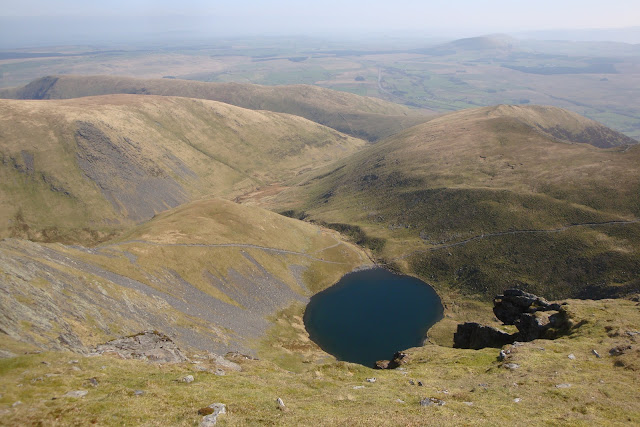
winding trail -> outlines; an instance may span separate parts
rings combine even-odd
[[[315,257],[306,253],[288,250],[249,244],[234,243],[222,244],[208,244],[186,243],[163,243],[140,240],[130,240],[101,247],[103,248],[110,247],[133,243],[157,246],[191,247],[216,248],[245,248],[261,250],[274,253],[301,256],[316,261],[330,264],[345,265],[349,263],[341,262],[331,261]],[[316,252],[320,252],[333,247],[338,246],[341,242]]]
[[[605,226],[610,225],[627,225],[640,223],[640,219],[633,219],[635,220],[621,221],[612,221],[597,223],[584,223],[568,225],[557,229],[539,230],[517,230],[484,234],[479,235],[460,241],[454,243],[435,246],[427,249],[416,250],[404,255],[394,258],[390,261],[395,261],[405,259],[419,253],[425,253],[464,245],[473,241],[479,240],[487,238],[507,235],[526,234],[551,233],[557,233],[565,231],[572,228],[583,227]]]

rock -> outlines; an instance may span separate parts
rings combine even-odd
[[[402,365],[406,364],[409,360],[409,357],[407,353],[401,352],[396,352],[393,357],[388,366],[388,369],[394,369],[398,368]]]
[[[514,398],[514,400],[512,400],[516,403],[519,403],[521,400],[521,398]]]
[[[196,364],[195,369],[196,371],[201,372],[208,371],[208,370],[205,366],[197,365]]]
[[[414,380],[410,379],[412,380],[409,380],[409,384],[411,385],[415,385],[415,384]]]
[[[458,348],[479,349],[487,347],[494,347],[499,348],[514,341],[514,336],[493,327],[483,325],[473,322],[467,322],[458,325],[457,330],[454,335],[454,347]]]
[[[230,360],[228,361],[239,360],[258,360],[257,358],[237,352],[238,351],[232,351],[234,352],[229,352],[225,354],[225,359]]]
[[[278,404],[278,409],[279,409],[284,412],[285,412],[288,410],[285,405],[282,399],[278,397],[276,400],[277,406]]]
[[[115,354],[125,359],[139,359],[146,360],[157,363],[177,363],[189,361],[183,353],[168,336],[156,331],[143,331],[141,333],[110,341],[104,344],[98,345],[93,351],[99,354]]]
[[[551,304],[544,299],[537,296],[518,289],[508,289],[504,291],[503,295],[499,295],[494,298],[494,313],[498,319],[507,325],[514,325],[523,313],[533,313],[540,310],[560,310],[560,304]]]
[[[92,377],[87,380],[90,386],[95,387],[97,387],[99,383],[96,377]]]
[[[420,401],[420,406],[443,406],[447,403],[446,402],[440,399],[435,398],[431,397],[432,398],[425,398]]]
[[[367,378],[366,381],[370,383],[374,383],[378,380],[375,377],[373,378]]]
[[[592,353],[598,358],[601,358],[601,355],[596,351],[598,350],[592,349]]]
[[[567,356],[570,360],[576,360],[576,356],[572,353]]]
[[[505,368],[511,370],[515,370],[520,368],[520,365],[515,363],[507,363],[502,365]]]
[[[70,364],[78,364],[79,362],[79,360],[71,360],[67,363]]]
[[[463,401],[462,403],[468,406],[473,406],[473,402],[467,401]]]
[[[71,369],[74,371],[82,371],[80,370],[82,369],[77,366],[73,366]]]
[[[417,385],[421,387],[425,385],[423,383],[422,381],[418,381],[417,384]]]
[[[507,357],[507,353],[503,350],[501,349],[498,356],[498,361],[504,361]]]
[[[404,404],[406,402],[400,399],[396,399],[396,403]]]
[[[179,380],[188,384],[194,381],[194,379],[193,375],[186,375]]]
[[[388,360],[380,360],[374,363],[374,369],[388,369],[389,367],[390,361]]]
[[[215,426],[217,422],[217,418],[219,415],[226,414],[226,405],[222,403],[214,403],[205,408],[198,409],[198,413],[201,415],[205,414],[200,424],[200,427],[208,427]]]
[[[612,356],[619,356],[632,349],[632,345],[619,345],[609,350],[609,354]]]
[[[88,393],[88,391],[84,390],[78,390],[74,391],[70,391],[63,395],[63,397],[80,398],[81,398],[87,395]]]
[[[555,387],[560,389],[565,388],[570,388],[571,386],[571,384],[567,383],[563,383],[561,384],[557,384]]]
[[[366,387],[362,385],[357,385],[359,386],[354,386],[353,389],[363,389]]]
[[[18,401],[14,402],[12,405],[11,404],[12,408],[14,408],[24,403],[20,401]]]
[[[146,393],[142,390],[135,390],[134,393],[135,396],[141,396],[145,394]]]
[[[214,374],[218,376],[222,376],[226,375],[225,371],[223,369],[217,368],[216,369],[214,372]]]

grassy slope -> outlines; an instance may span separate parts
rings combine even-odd
[[[446,115],[406,131],[313,174],[279,197],[279,206],[304,210],[317,220],[359,225],[371,236],[387,239],[379,257],[439,285],[465,289],[469,293],[490,296],[515,283],[551,297],[585,296],[604,286],[628,285],[633,288],[640,269],[637,244],[640,240],[639,224],[571,228],[563,232],[481,236],[518,230],[554,230],[573,224],[635,219],[640,216],[640,203],[637,195],[640,188],[640,146],[629,146],[604,150],[588,144],[571,143],[550,137],[548,129],[566,129],[565,138],[592,135],[591,143],[598,145],[615,134],[590,121],[551,107],[513,107],[502,106],[464,111]],[[443,246],[478,237],[468,244],[448,248]],[[628,141],[620,135],[618,142]]]
[[[0,360],[0,373],[5,386],[0,401],[1,425],[39,423],[119,425],[123,423],[141,425],[194,425],[201,420],[196,410],[215,402],[226,403],[228,413],[218,417],[219,425],[422,425],[426,422],[441,425],[472,425],[523,424],[532,419],[544,424],[561,425],[627,425],[640,423],[640,397],[637,386],[640,363],[636,336],[639,321],[637,304],[625,300],[569,301],[569,309],[576,323],[586,321],[568,336],[554,341],[538,340],[513,349],[508,361],[521,366],[515,370],[504,369],[497,360],[497,349],[462,350],[430,345],[409,350],[411,360],[404,371],[377,371],[344,362],[308,363],[296,374],[266,361],[242,361],[243,371],[220,376],[198,371],[190,364],[160,366],[106,357],[81,358],[70,353],[48,353],[24,355],[16,358]],[[427,396],[442,399],[447,404],[437,407],[421,407],[418,402]],[[607,351],[617,345],[630,345],[634,347],[622,356],[609,356]],[[79,399],[61,397],[68,390],[88,389],[88,396]],[[194,375],[196,381],[187,385],[176,380],[188,374]],[[289,411],[279,411],[275,400],[281,397]],[[93,377],[100,383],[94,389],[86,380]],[[133,396],[134,390],[144,390],[143,396]],[[365,382],[369,377],[377,377],[376,383]],[[78,364],[70,364],[71,359],[80,359]],[[597,358],[591,351],[595,350],[603,357]],[[10,407],[16,400],[23,403]]]
[[[12,235],[44,240],[102,240],[119,225],[147,219],[156,213],[190,200],[208,196],[231,197],[261,186],[290,178],[300,171],[326,163],[353,152],[365,143],[297,116],[261,111],[252,111],[213,101],[166,97],[147,97],[132,95],[111,95],[70,100],[32,101],[1,100],[0,105],[0,198],[0,236]]]
[[[45,349],[61,349],[59,335],[66,335],[66,341],[81,343],[75,350],[146,329],[158,329],[173,336],[183,346],[205,349],[217,348],[246,350],[256,348],[255,340],[263,334],[267,324],[265,316],[273,314],[295,300],[302,301],[312,293],[330,286],[356,267],[371,263],[363,251],[351,244],[343,241],[337,233],[255,207],[243,206],[219,198],[189,203],[161,214],[152,220],[133,229],[118,240],[96,246],[90,250],[81,247],[8,240],[0,245],[0,283],[4,293],[0,303],[3,312],[14,314],[0,318],[0,330],[19,341]],[[9,342],[2,342],[1,348],[12,350]],[[129,279],[137,281],[135,287],[127,283]]]
[[[51,76],[36,80],[23,88],[1,91],[0,97],[14,97],[20,99],[61,99],[120,93],[174,96],[214,100],[254,110],[266,110],[297,115],[357,137],[372,140],[376,140],[406,128],[425,121],[425,117],[418,114],[403,106],[378,99],[306,85],[267,86],[233,83],[209,83],[172,79],[150,79],[146,80],[122,77],[100,76]]]

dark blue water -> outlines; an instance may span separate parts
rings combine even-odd
[[[395,352],[422,345],[428,329],[442,318],[443,308],[439,297],[430,286],[418,279],[409,276],[397,275],[380,268],[376,268],[351,273],[345,276],[335,285],[313,296],[305,311],[304,322],[311,339],[325,351],[340,360],[357,363],[371,367],[378,360],[391,359]]]

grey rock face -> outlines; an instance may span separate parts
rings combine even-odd
[[[156,331],[145,331],[139,334],[110,341],[104,344],[97,346],[94,351],[99,354],[108,353],[116,353],[121,357],[127,359],[141,359],[159,363],[178,363],[187,361],[188,359],[169,337]]]

